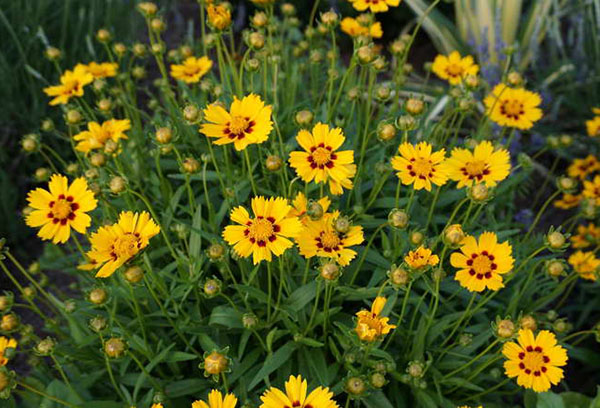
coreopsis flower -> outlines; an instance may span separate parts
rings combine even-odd
[[[279,256],[294,245],[288,238],[296,238],[302,229],[302,225],[298,218],[289,214],[292,208],[285,199],[280,197],[266,199],[260,196],[252,198],[251,205],[254,217],[252,217],[244,207],[239,206],[231,210],[230,219],[240,225],[229,225],[225,227],[222,236],[228,244],[232,245],[235,252],[240,256],[245,258],[252,255],[254,264],[258,264],[261,260],[272,261],[272,255]]]
[[[95,78],[93,79],[100,79],[109,77],[113,77],[117,75],[118,67],[118,63],[108,62],[97,63],[95,62],[91,62],[86,65],[82,64],[78,64],[78,66],[81,66]]]
[[[383,309],[386,303],[386,297],[378,297],[373,302],[370,311],[366,310],[362,310],[356,313],[357,319],[355,330],[360,339],[367,342],[372,342],[377,340],[389,333],[393,329],[397,326],[388,324],[389,318],[380,316]]]
[[[220,391],[213,389],[208,395],[207,402],[200,400],[196,401],[192,403],[192,408],[234,408],[237,403],[237,399],[234,394],[228,393],[224,397]]]
[[[346,231],[342,232],[336,229],[335,223],[339,216],[339,211],[334,211],[336,212],[324,214],[320,220],[314,221],[307,218],[305,227],[296,240],[298,245],[300,254],[307,258],[315,256],[334,259],[342,266],[347,266],[356,255],[358,253],[348,247],[361,244],[364,240],[363,231],[361,226],[349,226]]]
[[[568,258],[568,263],[573,266],[573,268],[582,278],[587,280],[596,281],[600,272],[600,259],[596,258],[595,253],[590,251],[591,252],[584,252],[579,250],[574,253]]]
[[[1,336],[0,337],[0,367],[5,366],[8,362],[9,359],[4,355],[7,348],[13,348],[13,349],[17,347],[17,342],[15,339],[9,338],[11,339]]]
[[[207,6],[207,15],[208,21],[211,26],[217,30],[224,30],[228,28],[231,24],[231,13],[229,9],[225,6],[221,4],[217,5],[209,4]]]
[[[541,104],[542,100],[539,94],[520,88],[512,88],[502,83],[495,86],[492,92],[484,100],[488,117],[494,122],[501,126],[511,127],[524,130],[529,129],[542,117],[542,111],[538,106]]]
[[[28,204],[33,210],[26,218],[27,225],[31,227],[41,227],[37,235],[44,240],[52,239],[53,243],[64,243],[69,239],[71,228],[80,233],[84,234],[91,223],[91,217],[85,213],[95,210],[97,203],[94,194],[88,187],[87,181],[83,177],[75,179],[69,186],[67,177],[55,173],[50,179],[47,190],[40,188],[30,191],[27,198]]]
[[[308,394],[308,382],[299,375],[297,377],[291,376],[285,384],[285,392],[279,389],[272,387],[265,391],[260,398],[262,402],[259,408],[287,408],[291,407],[304,408],[339,408],[339,406],[332,398],[334,394],[328,388],[319,386]]]
[[[442,164],[445,159],[445,148],[432,153],[432,145],[426,142],[421,142],[415,146],[409,143],[403,143],[399,146],[398,151],[399,155],[393,157],[391,161],[392,166],[397,172],[398,177],[404,185],[412,185],[415,190],[425,189],[431,192],[431,185],[434,184],[440,186],[446,183],[447,179],[446,173]]]
[[[567,210],[578,206],[581,202],[583,198],[583,194],[575,194],[563,193],[563,196],[559,199],[554,201],[553,205],[557,208]]]
[[[531,330],[521,329],[518,333],[517,342],[508,342],[504,344],[502,352],[507,359],[504,363],[505,374],[510,378],[517,377],[517,384],[526,388],[532,389],[536,392],[544,392],[549,390],[551,386],[558,384],[563,377],[563,371],[561,367],[566,365],[568,359],[566,349],[558,345],[554,334],[546,330],[541,330],[536,337]]]
[[[208,57],[204,56],[199,58],[191,56],[185,59],[182,64],[174,64],[170,66],[170,73],[173,78],[181,80],[186,83],[197,83],[211,68],[213,63]]]
[[[595,116],[595,117],[585,122],[586,124],[587,134],[591,137],[596,137],[600,136],[600,116]]]
[[[299,191],[295,198],[292,202],[293,207],[289,215],[299,218],[305,225],[308,219],[315,218],[319,219],[326,213],[328,209],[331,204],[331,200],[327,197],[324,197],[315,202],[320,206],[319,211],[322,213],[318,214],[311,214],[311,210],[309,207],[309,202],[305,195]]]
[[[359,11],[363,11],[368,10],[374,13],[389,11],[389,7],[397,7],[400,3],[401,0],[349,0],[354,8]]]
[[[294,151],[290,153],[289,163],[291,167],[295,169],[298,176],[307,183],[313,180],[317,183],[329,183],[330,192],[335,195],[342,195],[343,188],[350,189],[354,186],[351,179],[356,174],[356,166],[354,162],[354,154],[353,150],[338,151],[345,139],[341,128],[330,129],[327,124],[317,123],[310,132],[303,129],[298,132],[296,139],[303,151]]]
[[[119,142],[119,140],[128,138],[125,132],[131,128],[131,123],[129,119],[120,120],[114,119],[109,119],[101,124],[94,122],[89,122],[87,126],[89,128],[73,136],[73,139],[78,142],[74,149],[81,152],[89,153],[93,150],[99,149],[103,149],[108,141],[110,140],[115,143]]]
[[[66,70],[60,78],[60,85],[57,85],[44,88],[44,92],[49,96],[54,97],[49,103],[49,105],[67,104],[72,97],[80,97],[84,95],[84,86],[90,83],[94,80],[93,75],[82,65],[78,65],[72,70]]]
[[[341,22],[340,27],[342,31],[352,37],[367,36],[373,38],[381,38],[383,34],[382,28],[380,22],[374,22],[367,25],[363,25],[359,20],[349,17],[345,17]]]
[[[504,148],[495,149],[490,141],[481,141],[475,148],[473,152],[463,148],[457,148],[453,149],[450,156],[445,162],[443,167],[449,179],[453,180],[458,182],[457,188],[480,183],[485,183],[487,187],[492,187],[496,186],[498,182],[503,180],[509,175],[510,169],[510,153]]]
[[[221,145],[233,143],[236,150],[240,151],[245,149],[250,144],[260,144],[267,140],[272,129],[273,123],[271,120],[272,106],[264,104],[259,95],[251,94],[240,100],[235,97],[230,107],[229,112],[218,104],[210,104],[204,110],[204,117],[208,123],[201,125],[200,132],[209,137],[218,138],[213,143],[217,145]]]
[[[118,223],[101,227],[90,236],[91,250],[86,253],[90,263],[78,267],[85,270],[99,269],[95,276],[101,278],[109,277],[120,267],[129,261],[149,244],[149,240],[160,232],[160,228],[151,218],[147,212],[135,213],[131,211],[120,212]]]
[[[585,248],[591,246],[591,245],[600,243],[600,226],[597,227],[594,223],[590,223],[586,226],[580,224],[577,229],[577,234],[571,236],[572,246],[574,248]]]
[[[487,288],[496,291],[504,286],[502,275],[507,273],[512,269],[514,262],[512,255],[512,247],[508,242],[498,243],[497,235],[492,232],[483,232],[477,241],[473,236],[468,236],[464,239],[459,251],[452,253],[450,260],[452,266],[459,269],[455,278],[461,285],[470,291],[480,292]]]
[[[583,196],[593,202],[595,206],[600,206],[600,175],[596,175],[592,181],[584,181],[583,192]]]
[[[574,159],[572,164],[568,168],[567,170],[569,177],[576,178],[583,180],[589,175],[600,170],[600,162],[595,155],[590,154],[586,158],[580,159]]]
[[[432,71],[440,78],[448,81],[452,85],[458,85],[468,76],[476,76],[479,71],[479,66],[474,61],[473,57],[469,55],[469,56],[462,57],[458,51],[454,51],[447,56],[443,55],[437,55],[431,67]]]
[[[432,253],[431,249],[421,246],[413,251],[409,251],[409,253],[405,256],[404,260],[409,267],[415,270],[421,270],[427,267],[437,265],[439,262],[439,257]]]

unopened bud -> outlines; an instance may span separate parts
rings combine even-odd
[[[183,110],[183,116],[186,121],[190,123],[194,123],[198,121],[200,114],[200,112],[198,108],[194,105],[186,105]]]
[[[155,138],[158,143],[162,144],[166,144],[170,142],[172,138],[172,132],[170,128],[166,127],[162,127],[158,129],[157,129],[155,133]]]
[[[96,34],[96,39],[100,42],[106,42],[110,41],[112,37],[110,32],[106,29],[102,28],[103,29],[99,29]]]
[[[324,280],[329,281],[333,281],[337,279],[340,275],[341,270],[340,269],[340,268],[336,263],[332,262],[328,262],[320,267],[320,275]]]
[[[100,305],[104,304],[107,300],[108,298],[108,294],[105,289],[101,288],[95,288],[90,291],[88,295],[88,300],[95,305]]]
[[[412,115],[419,115],[424,112],[425,105],[424,101],[420,99],[414,98],[409,98],[405,103],[404,107],[407,112]]]
[[[343,216],[339,217],[335,220],[334,225],[335,230],[339,233],[345,234],[346,233],[350,230],[351,224],[350,220],[346,217]]]
[[[275,155],[270,155],[266,158],[265,162],[265,166],[269,171],[274,172],[280,170],[283,164],[282,160],[279,156]]]
[[[388,215],[388,221],[393,228],[403,229],[407,227],[409,223],[409,215],[403,210],[396,208],[392,209]]]
[[[127,349],[126,343],[120,338],[114,338],[114,337],[107,340],[104,344],[104,353],[110,358],[118,358],[122,357],[125,353]]]
[[[52,354],[56,345],[56,343],[52,338],[48,337],[38,342],[38,343],[35,347],[34,351],[39,355],[42,356],[48,356]]]
[[[348,394],[354,396],[359,396],[365,393],[367,388],[364,380],[360,377],[351,377],[346,380],[345,385],[345,389]]]
[[[78,124],[82,121],[83,117],[79,111],[74,109],[71,109],[67,111],[66,116],[66,122],[70,125],[74,125]]]
[[[106,163],[106,158],[105,154],[101,153],[94,153],[92,154],[91,154],[89,159],[92,166],[97,167],[101,167],[105,165]]]
[[[311,111],[307,110],[302,110],[297,112],[295,116],[295,120],[298,125],[302,127],[306,127],[310,125],[314,119],[314,115]]]
[[[209,246],[207,251],[209,257],[212,261],[216,261],[220,260],[224,257],[225,251],[225,247],[222,245],[218,243],[214,243]]]
[[[535,331],[537,328],[537,324],[536,319],[532,316],[530,315],[526,315],[521,318],[519,323],[521,328],[527,330]]]
[[[213,351],[204,358],[204,369],[206,374],[213,375],[219,375],[227,370],[229,363],[227,357],[223,354],[216,351]]]
[[[188,158],[184,159],[182,166],[184,171],[187,173],[191,174],[195,173],[199,170],[200,166],[200,164],[196,159],[188,157]]]
[[[55,61],[61,58],[62,54],[62,52],[58,48],[50,46],[51,47],[46,48],[45,53],[46,58],[51,61]]]
[[[497,324],[496,330],[496,334],[501,338],[508,339],[506,338],[511,338],[515,333],[516,327],[515,329],[515,325],[511,320],[505,319],[500,321]]]

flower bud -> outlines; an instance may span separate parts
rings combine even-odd
[[[108,298],[108,294],[106,290],[102,288],[93,288],[88,294],[88,299],[92,304],[96,305],[100,305],[104,304],[107,300]]]
[[[151,20],[150,25],[151,29],[156,33],[160,33],[166,29],[166,25],[165,23],[162,19],[158,18],[155,18]]]
[[[199,170],[200,166],[200,163],[195,159],[190,157],[183,159],[183,163],[182,166],[185,173],[191,174],[195,173]]]
[[[164,49],[164,44],[160,43],[155,43],[151,45],[151,52],[154,54],[161,54],[164,52],[165,48]]]
[[[413,130],[417,128],[417,121],[413,116],[409,115],[400,115],[396,120],[396,126],[402,131],[409,131]]]
[[[108,42],[111,40],[112,36],[110,32],[107,29],[103,28],[101,29],[99,29],[96,34],[96,39],[100,42]]]
[[[546,271],[550,277],[557,278],[565,274],[567,267],[563,260],[558,259],[546,260],[544,267]]]
[[[465,85],[469,88],[474,89],[479,87],[480,83],[479,77],[475,75],[467,75],[464,80]]]
[[[567,241],[567,237],[559,231],[555,229],[555,231],[552,230],[546,235],[545,240],[548,247],[552,250],[561,250],[566,249],[569,245]]]
[[[138,10],[146,17],[150,17],[154,16],[157,12],[158,8],[156,4],[152,2],[142,2],[137,5]]]
[[[243,325],[245,328],[250,330],[254,328],[258,325],[258,320],[257,316],[252,313],[245,313],[242,317],[242,321]]]
[[[521,328],[527,330],[527,329],[533,331],[537,330],[537,324],[536,320],[533,316],[529,315],[526,315],[521,318],[519,322]]]
[[[511,338],[515,333],[516,329],[515,325],[512,321],[508,319],[504,319],[499,321],[496,326],[496,335],[501,338],[506,339]]]
[[[166,127],[162,127],[158,129],[157,129],[155,133],[155,137],[156,141],[160,144],[166,144],[170,142],[172,138],[172,132],[170,128]]]
[[[409,223],[409,215],[403,209],[393,208],[388,215],[388,221],[391,226],[395,228],[402,229],[406,228]]]
[[[0,322],[0,331],[7,332],[11,332],[17,329],[20,323],[19,320],[18,316],[14,313],[11,312],[2,316],[2,318]]]
[[[334,226],[335,230],[339,233],[345,234],[346,233],[350,230],[351,224],[350,220],[347,217],[343,216],[339,216],[334,222]]]
[[[0,298],[0,312],[4,313],[10,310],[14,302],[14,297],[12,293],[10,292],[4,292],[4,293]]]
[[[120,338],[116,338],[114,337],[107,340],[104,344],[104,353],[110,358],[115,358],[113,359],[119,358],[123,356],[127,350],[127,344]]]
[[[198,121],[200,116],[200,112],[198,108],[194,105],[189,104],[184,107],[184,108],[182,113],[183,117],[187,122],[192,124],[197,122]],[[164,129],[169,129],[167,128],[161,128]]]
[[[560,190],[565,193],[573,193],[577,185],[577,181],[575,179],[568,177],[564,176],[557,178],[557,185]]]
[[[411,377],[416,378],[421,378],[424,374],[424,370],[425,368],[423,363],[419,361],[410,361],[408,364],[406,371]]]
[[[327,281],[334,281],[338,279],[341,273],[341,268],[334,262],[329,262],[322,265],[319,269],[321,278]]]
[[[339,17],[337,13],[336,13],[332,10],[331,10],[321,14],[321,22],[324,26],[328,28],[332,28],[336,26],[339,20]]]
[[[69,299],[65,301],[63,306],[66,313],[73,313],[76,309],[77,305],[75,301],[71,299]],[[74,287],[70,289],[75,289],[75,287]]]
[[[473,339],[473,335],[469,333],[465,333],[460,335],[458,341],[461,346],[465,347],[471,344]]]
[[[47,47],[44,53],[46,58],[51,61],[56,61],[62,57],[62,53],[61,50],[55,47],[49,46],[51,47]]]
[[[573,137],[569,135],[565,134],[564,134],[560,136],[559,140],[560,144],[564,147],[569,147],[573,142]]]
[[[66,112],[66,117],[65,115],[66,122],[70,125],[76,125],[80,123],[82,121],[83,117],[79,111],[74,109],[71,109]]]
[[[377,57],[376,57],[372,64],[373,68],[378,71],[382,71],[387,67],[387,63],[384,56],[379,56]]]
[[[259,11],[254,14],[251,19],[251,24],[256,27],[259,28],[263,27],[268,23],[268,19],[266,13],[261,11]]]
[[[121,193],[126,190],[127,183],[125,179],[119,176],[115,176],[110,180],[109,185],[110,192],[116,195]]]
[[[264,47],[265,43],[265,37],[262,33],[258,32],[253,32],[249,34],[248,39],[248,43],[253,49],[258,50],[262,49]]]
[[[549,147],[554,149],[559,147],[560,143],[560,139],[556,136],[551,135],[546,138],[546,142]]]
[[[489,199],[490,197],[490,192],[487,186],[483,183],[478,183],[480,184],[476,184],[469,189],[468,193],[471,199],[477,202],[483,202]]]
[[[147,48],[145,44],[141,43],[135,43],[132,48],[133,53],[136,57],[141,58],[145,57],[147,52]]]
[[[258,59],[254,58],[249,58],[251,59],[247,59],[245,63],[246,70],[250,72],[257,72],[260,67],[260,62]]]
[[[374,372],[376,373],[371,374],[370,381],[371,385],[375,388],[377,389],[381,388],[386,385],[387,382],[384,375],[383,374],[379,372]]]
[[[38,136],[34,134],[28,134],[23,136],[21,140],[21,146],[23,150],[24,151],[28,153],[34,152],[34,151],[38,150],[39,146],[39,143]]]
[[[209,259],[212,261],[217,261],[222,260],[225,254],[225,247],[221,244],[218,243],[214,243],[209,246],[207,251]]]
[[[346,392],[351,396],[359,396],[365,393],[367,389],[365,382],[361,377],[349,377],[345,382],[344,387]]]
[[[360,90],[358,87],[354,87],[350,89],[347,94],[347,98],[351,101],[355,101],[359,99],[360,95]]]
[[[113,49],[117,57],[121,58],[125,55],[127,51],[127,47],[122,43],[116,43],[113,45]]]
[[[284,16],[288,16],[288,17],[296,14],[296,9],[294,5],[290,3],[283,3],[280,8],[281,11]]]
[[[375,91],[375,95],[376,99],[380,101],[384,101],[388,100],[391,96],[391,90],[389,86],[384,84],[379,86],[378,86]]]
[[[138,80],[142,79],[146,77],[146,71],[144,67],[140,66],[134,66],[132,70],[132,74],[133,78]]]
[[[89,159],[92,166],[97,167],[101,167],[105,165],[106,163],[106,158],[105,154],[101,153],[94,153],[90,155]]]
[[[377,131],[377,135],[378,139],[384,142],[390,141],[391,140],[395,137],[396,133],[396,129],[392,124],[386,123],[381,122],[378,127]]]
[[[412,115],[419,115],[424,112],[425,105],[424,101],[420,99],[414,98],[409,98],[405,103],[404,107],[406,111],[407,112]]]
[[[363,64],[367,64],[371,63],[374,59],[376,55],[374,49],[373,51],[373,47],[365,45],[365,46],[360,47],[356,52],[357,57],[360,63]]]
[[[89,320],[88,325],[91,330],[97,333],[101,332],[106,329],[107,325],[107,319],[101,316],[97,316]]]
[[[204,357],[204,362],[203,366],[205,374],[217,376],[224,372],[228,369],[229,363],[228,358],[223,354],[216,351],[212,351],[212,352]]]
[[[393,264],[392,267],[387,273],[387,275],[391,281],[393,285],[398,286],[405,286],[409,282],[410,278],[410,274],[405,268],[401,267],[397,267]]]
[[[318,201],[310,200],[307,204],[307,211],[306,213],[312,221],[316,221],[320,220],[323,216],[325,212],[322,206]]]
[[[34,349],[34,350],[38,355],[43,356],[48,356],[52,354],[56,345],[56,343],[52,338],[48,337],[46,337],[46,338],[37,343],[37,344]]]
[[[206,296],[210,298],[216,296],[220,293],[221,289],[221,284],[219,280],[215,279],[207,279],[203,286],[203,291]]]
[[[36,291],[34,287],[32,286],[28,286],[23,289],[23,297],[30,300],[34,298],[36,293]]]
[[[465,237],[466,236],[460,224],[452,224],[445,229],[443,237],[445,243],[450,247],[455,247],[459,246]]]
[[[301,110],[296,113],[294,118],[295,118],[296,123],[301,127],[308,127],[312,122],[314,118],[314,114],[311,111],[307,110]]]
[[[389,48],[391,53],[395,55],[397,55],[401,54],[405,51],[407,46],[405,42],[401,40],[397,39],[390,44]]]
[[[275,155],[270,155],[266,158],[265,162],[265,166],[269,171],[274,172],[280,170],[283,164],[282,160],[279,156]]]
[[[507,78],[507,82],[513,87],[521,87],[523,84],[523,77],[519,73],[515,71],[512,71],[508,73]]]
[[[50,176],[50,170],[44,167],[42,167],[35,170],[34,176],[37,181],[42,182],[48,180]]]
[[[421,245],[425,239],[425,235],[420,231],[414,231],[409,234],[409,240],[412,245],[417,246]]]

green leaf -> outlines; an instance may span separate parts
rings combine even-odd
[[[207,380],[201,379],[195,378],[197,379],[187,379],[178,381],[170,382],[165,388],[165,392],[167,396],[171,398],[175,398],[188,395],[195,395],[199,394],[204,390],[208,388],[209,384]]]
[[[560,394],[561,397],[566,408],[592,408],[592,402],[590,398],[582,394],[574,392],[565,392]]]
[[[242,329],[244,328],[242,320],[242,314],[234,309],[228,306],[219,306],[214,308],[210,316],[209,325],[221,325],[229,328]]]
[[[303,309],[306,305],[314,299],[316,295],[316,281],[313,281],[303,286],[302,286],[293,292],[286,300],[283,307],[291,309],[294,312],[298,312]]]
[[[574,408],[570,406],[566,407],[563,402],[560,396],[551,392],[546,392],[537,394],[537,403],[536,408]]]
[[[252,380],[248,386],[248,390],[252,390],[266,377],[271,373],[276,370],[289,360],[292,354],[296,349],[297,345],[292,342],[288,342],[283,346],[279,348],[276,352],[270,355],[266,358],[265,362],[259,371]]]
[[[202,205],[198,204],[197,209],[194,215],[192,226],[193,227],[190,231],[189,242],[189,254],[190,258],[194,259],[200,257],[201,247],[201,235],[197,231],[201,231],[202,215]]]
[[[165,357],[164,361],[167,362],[176,362],[193,360],[197,358],[198,357],[194,354],[177,351],[175,351],[170,353]]]

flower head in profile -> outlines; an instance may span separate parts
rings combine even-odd
[[[581,278],[588,280],[595,281],[597,280],[600,273],[600,259],[596,258],[595,253],[590,251],[586,252],[579,250],[574,253],[568,258],[568,263],[573,266],[573,269],[579,274]]]
[[[454,51],[447,56],[443,55],[437,55],[432,65],[432,71],[440,78],[448,81],[452,85],[457,85],[461,83],[465,77],[478,75],[479,67],[474,61],[473,57],[469,55],[469,56],[462,57],[458,51]]]
[[[192,408],[235,408],[237,403],[237,399],[234,394],[228,393],[224,397],[220,391],[213,389],[208,395],[207,403],[201,400],[196,401],[192,403]]]
[[[336,212],[324,214],[322,218],[316,221],[307,219],[305,227],[300,234],[297,239],[300,254],[307,258],[315,256],[333,259],[342,266],[347,266],[356,255],[356,252],[349,247],[361,244],[364,240],[363,231],[361,226],[349,226],[343,233],[335,225],[336,221],[339,217],[339,211],[334,211]]]
[[[400,3],[401,0],[349,0],[354,8],[359,11],[364,11],[368,10],[374,13],[384,12],[388,11],[390,7],[397,7]]]
[[[367,24],[362,24],[362,20],[351,18],[353,17],[344,17],[341,22],[340,27],[343,32],[354,38],[354,37],[365,36],[373,38],[381,38],[383,35],[383,31],[380,22],[365,21]]]
[[[116,143],[120,140],[128,138],[125,132],[131,129],[131,123],[129,119],[118,120],[116,119],[109,119],[101,124],[94,122],[89,122],[87,127],[89,128],[73,136],[73,139],[78,142],[74,149],[81,152],[89,153],[93,150],[104,148],[107,141],[111,140]]]
[[[294,245],[289,239],[297,237],[302,229],[302,225],[298,218],[289,214],[292,207],[288,205],[287,200],[279,197],[266,199],[260,196],[252,199],[251,203],[253,218],[244,207],[240,206],[231,210],[230,219],[238,225],[227,225],[222,234],[226,242],[233,246],[233,250],[241,257],[245,258],[252,255],[254,265],[264,260],[271,262],[272,255],[279,256]]]
[[[563,195],[559,200],[554,201],[553,205],[557,208],[567,210],[578,206],[581,202],[583,198],[583,194],[575,194],[563,193]]]
[[[214,144],[221,145],[233,143],[236,150],[240,151],[245,149],[248,145],[262,143],[267,140],[272,129],[273,123],[271,120],[272,106],[265,104],[258,95],[251,94],[240,100],[235,97],[228,112],[221,105],[214,103],[207,106],[204,110],[204,117],[207,122],[201,126],[200,132],[209,137],[216,138]]]
[[[317,123],[310,132],[303,129],[298,132],[296,139],[303,151],[294,151],[290,153],[289,163],[291,167],[295,169],[298,176],[307,183],[314,180],[315,183],[329,183],[330,192],[335,195],[341,195],[344,188],[349,189],[353,187],[351,179],[356,174],[356,166],[354,162],[354,154],[353,150],[338,151],[344,142],[345,138],[340,128],[330,129],[327,124]]]
[[[291,375],[285,385],[285,391],[272,387],[265,391],[260,398],[262,402],[259,408],[329,408],[339,408],[339,405],[332,399],[333,393],[329,389],[319,386],[308,394],[308,382],[299,375],[295,377]]]
[[[80,97],[84,95],[84,86],[92,82],[94,79],[93,75],[88,71],[86,67],[82,65],[78,65],[72,70],[67,70],[60,78],[60,85],[57,85],[44,88],[44,92],[49,96],[54,97],[49,103],[50,105],[67,104],[72,97]]]
[[[229,9],[224,5],[220,4],[216,5],[212,4],[207,4],[207,16],[209,25],[215,29],[221,31],[227,29],[231,24],[231,13]]]
[[[101,278],[109,277],[120,267],[132,259],[149,244],[149,240],[160,232],[160,228],[151,218],[147,212],[135,213],[130,211],[120,212],[118,223],[98,228],[97,232],[92,233],[90,238],[91,250],[86,253],[89,263],[78,268],[85,270],[99,269],[95,276]]]
[[[458,182],[457,188],[461,188],[465,186],[470,186],[474,184],[485,183],[487,187],[492,187],[496,186],[498,182],[503,180],[509,175],[510,169],[510,155],[508,151],[504,149],[495,149],[490,141],[481,141],[475,148],[473,152],[463,148],[457,148],[453,149],[450,156],[444,163],[444,168],[447,174],[448,178]]]
[[[170,66],[170,73],[173,78],[180,80],[186,83],[197,83],[211,68],[213,64],[209,58],[205,56],[199,58],[191,56],[185,59],[182,64],[174,64]]]
[[[37,235],[44,240],[52,239],[53,243],[64,243],[69,239],[71,228],[83,235],[91,224],[91,217],[85,213],[95,210],[97,203],[94,194],[88,187],[87,181],[83,177],[75,179],[70,186],[67,177],[55,174],[50,179],[47,190],[40,188],[30,191],[27,198],[28,204],[33,210],[26,218],[27,225],[31,227],[41,227]]]
[[[576,178],[583,180],[589,175],[600,170],[600,162],[595,155],[590,154],[586,158],[580,159],[574,159],[572,163],[567,170],[569,177]]]
[[[409,253],[405,256],[404,260],[408,266],[414,270],[422,270],[430,266],[436,266],[439,262],[439,257],[432,253],[431,249],[421,246],[413,251],[409,251]]]
[[[495,86],[492,92],[484,100],[488,115],[491,120],[501,126],[510,127],[525,130],[530,129],[534,123],[541,119],[542,115],[542,111],[538,106],[541,104],[542,100],[539,94],[520,88],[511,88],[502,83]]]
[[[11,339],[1,336],[0,337],[0,367],[4,366],[8,363],[8,359],[9,358],[5,357],[5,352],[7,348],[10,348],[15,349],[17,346],[17,342],[15,339],[9,338]]]
[[[305,195],[299,191],[295,198],[292,202],[293,207],[289,215],[297,217],[305,224],[310,218],[312,214],[308,214],[309,208],[309,202]],[[321,216],[326,213],[329,208],[331,204],[331,200],[327,197],[323,197],[316,202],[319,205],[322,212]]]
[[[505,374],[510,378],[517,377],[517,384],[525,388],[532,389],[536,392],[544,392],[549,390],[552,385],[557,385],[563,377],[563,371],[562,367],[566,365],[568,359],[566,349],[558,345],[554,334],[546,330],[541,330],[536,337],[530,329],[520,329],[518,335],[517,342],[508,342],[504,344],[502,354],[508,359],[504,363]]]
[[[426,142],[421,142],[415,146],[409,143],[404,143],[400,145],[398,149],[399,154],[391,159],[392,166],[397,172],[398,177],[404,185],[412,185],[415,190],[425,189],[430,192],[432,184],[440,186],[446,183],[447,176],[442,165],[445,159],[445,150],[443,149],[432,153],[432,145]]]
[[[584,181],[583,192],[583,196],[593,202],[595,206],[600,206],[600,175],[596,175],[592,181]]]
[[[487,288],[496,291],[504,286],[502,275],[507,273],[512,269],[514,262],[512,255],[512,248],[508,242],[499,243],[496,234],[492,232],[483,232],[477,241],[473,236],[465,237],[460,248],[460,252],[453,252],[450,259],[452,266],[459,269],[456,275],[455,279],[459,281],[460,285],[473,292],[480,292]]]
[[[86,65],[80,64],[77,66],[82,66],[88,72],[92,75],[94,79],[100,79],[109,77],[113,77],[117,75],[118,68],[118,64],[113,62],[103,62],[101,63],[91,62]]]
[[[572,246],[574,248],[586,248],[593,245],[600,245],[600,226],[596,226],[594,223],[590,223],[587,225],[579,225],[577,228],[577,234],[571,236]]]
[[[370,310],[362,310],[356,313],[357,319],[355,330],[360,339],[367,342],[372,342],[378,340],[387,334],[397,326],[393,325],[389,325],[389,317],[381,317],[381,313],[386,303],[386,297],[377,297],[373,302]]]
[[[593,137],[599,137],[600,135],[600,109],[596,108],[594,108],[594,113],[598,116],[596,116],[591,119],[586,121],[585,123],[588,136]]]

